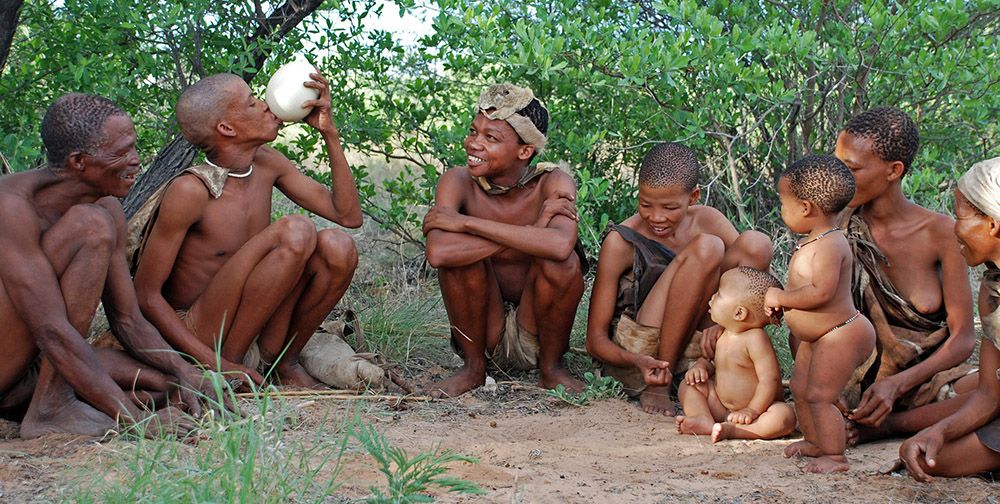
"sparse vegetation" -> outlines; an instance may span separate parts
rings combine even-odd
[[[561,384],[554,389],[548,391],[548,395],[574,406],[584,406],[593,401],[616,398],[624,398],[625,396],[621,383],[614,378],[609,376],[597,377],[593,372],[586,372],[584,375],[585,388],[579,393],[573,393],[569,391]]]
[[[370,504],[403,504],[431,502],[435,499],[426,493],[434,488],[450,493],[475,495],[484,493],[478,486],[463,479],[446,476],[449,464],[479,462],[474,458],[436,447],[429,452],[423,452],[411,457],[403,449],[392,446],[386,440],[373,426],[357,423],[352,435],[373,458],[379,470],[387,479],[385,488],[371,487],[372,496],[365,500]]]

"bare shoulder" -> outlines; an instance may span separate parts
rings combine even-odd
[[[954,234],[955,221],[953,217],[921,207],[919,207],[924,215],[924,220],[926,223],[926,230],[932,240],[940,247],[948,247],[957,249],[957,241]]]
[[[807,247],[815,247],[817,254],[822,254],[829,257],[840,258],[853,258],[853,255],[850,244],[846,236],[843,232],[836,232],[810,243]]]
[[[255,153],[254,160],[255,165],[268,166],[281,163],[291,163],[291,161],[276,149],[268,145],[261,145]]]
[[[164,201],[180,201],[194,203],[201,201],[207,201],[210,196],[208,189],[198,177],[192,174],[183,174],[168,182],[169,184],[164,193]]]
[[[772,342],[766,331],[762,328],[754,328],[746,331],[743,336],[745,347],[748,354],[755,360],[776,355]]]
[[[748,345],[764,345],[769,348],[773,347],[769,336],[763,327],[759,328],[753,328],[746,331],[744,335],[746,337]]]
[[[465,200],[466,196],[474,187],[474,182],[465,166],[458,166],[450,169],[443,173],[439,179],[437,187],[437,204],[448,203],[455,205],[460,204]]]
[[[603,258],[605,254],[614,255],[619,255],[625,253],[631,254],[633,251],[633,246],[623,238],[621,234],[614,230],[607,233],[602,243],[600,250],[601,257]]]
[[[201,215],[210,200],[210,195],[208,189],[200,179],[191,174],[184,174],[171,181],[163,194],[160,206],[165,210],[160,213],[158,220],[177,218],[183,220],[193,219]]]
[[[576,191],[576,184],[572,176],[561,169],[556,169],[544,175],[541,179],[543,193],[547,196],[556,191],[568,191],[575,195]]]
[[[439,180],[439,184],[443,183],[454,184],[461,181],[473,181],[466,166],[455,166],[445,171],[441,176]]]
[[[713,207],[705,205],[691,205],[688,210],[692,225],[694,231],[701,233],[708,233],[722,236],[731,234],[736,232],[736,228],[722,212]]]
[[[610,231],[605,237],[603,241],[599,252],[598,271],[598,276],[603,273],[620,275],[633,264],[634,258],[634,247],[627,241],[616,231]]]
[[[33,214],[38,215],[34,206],[24,194],[6,187],[0,187],[0,221],[18,221],[23,220],[25,215]]]
[[[257,173],[262,174],[273,174],[275,179],[284,175],[300,175],[305,176],[292,161],[279,151],[268,145],[261,145],[255,153],[252,165]]]

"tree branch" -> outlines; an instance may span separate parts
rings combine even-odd
[[[2,74],[9,52],[19,19],[20,11],[23,4],[23,0],[8,0],[0,4],[0,76]]]

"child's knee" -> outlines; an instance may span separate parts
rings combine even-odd
[[[808,382],[803,373],[793,373],[793,374],[789,382],[789,389],[793,396],[797,400],[803,400],[805,396],[808,386]]]
[[[775,418],[779,435],[786,435],[795,429],[797,422],[796,416],[793,408],[789,405],[783,402],[775,402],[768,408],[767,412]]]
[[[706,267],[710,267],[714,268],[720,266],[725,254],[725,244],[719,237],[708,233],[703,233],[694,239],[685,249],[693,259],[697,260],[698,264]]]
[[[735,245],[740,256],[737,263],[742,266],[747,266],[766,271],[770,266],[773,253],[772,244],[770,238],[762,232],[750,230],[741,234],[734,245]]]
[[[825,384],[820,384],[812,383],[802,389],[800,394],[796,399],[800,397],[807,403],[812,404],[829,404],[833,405],[839,400],[844,384],[840,384],[840,387],[832,386]]]

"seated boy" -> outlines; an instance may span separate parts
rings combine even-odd
[[[852,253],[845,235],[834,224],[837,215],[853,197],[856,183],[849,169],[836,157],[825,155],[806,157],[792,164],[781,176],[778,187],[782,219],[793,232],[808,235],[797,244],[789,265],[786,291],[776,287],[769,288],[765,296],[765,306],[769,313],[782,309],[791,333],[799,342],[791,384],[799,428],[805,439],[787,446],[785,456],[801,455],[816,458],[803,469],[808,472],[846,471],[849,467],[844,453],[846,441],[844,419],[837,405],[840,395],[857,367],[863,364],[874,348],[875,336],[873,325],[854,306],[851,291]]]
[[[530,90],[509,84],[492,85],[481,94],[465,143],[468,165],[454,168],[443,174],[436,190],[436,201],[424,218],[423,231],[427,238],[426,255],[429,264],[438,269],[439,282],[452,333],[452,342],[465,365],[450,378],[433,386],[432,396],[455,397],[485,383],[487,360],[501,368],[540,369],[540,385],[549,389],[561,385],[576,392],[583,387],[562,365],[562,356],[568,349],[573,320],[584,289],[582,256],[574,252],[578,241],[575,202],[575,185],[571,176],[549,163],[531,165],[534,156],[542,151],[547,140],[548,112]]]
[[[711,319],[724,329],[716,343],[714,361],[701,357],[688,371],[678,393],[685,415],[678,416],[676,422],[678,433],[710,435],[713,443],[723,439],[773,439],[787,435],[796,427],[794,410],[783,401],[780,368],[770,338],[762,327],[778,321],[778,317],[765,315],[764,296],[769,287],[780,288],[780,282],[769,273],[746,267],[739,267],[722,274],[718,291],[709,301]]]
[[[695,332],[711,325],[707,313],[709,297],[717,290],[720,273],[739,265],[765,270],[769,267],[772,252],[770,240],[762,233],[751,231],[740,234],[720,211],[698,204],[701,189],[697,188],[701,167],[694,151],[676,142],[656,145],[646,156],[639,171],[638,212],[618,225],[611,225],[602,245],[590,306],[587,334],[587,351],[604,365],[604,373],[621,380],[630,396],[639,395],[641,406],[647,413],[673,415],[674,408],[668,394],[675,373],[683,373],[691,360],[700,357]]]

